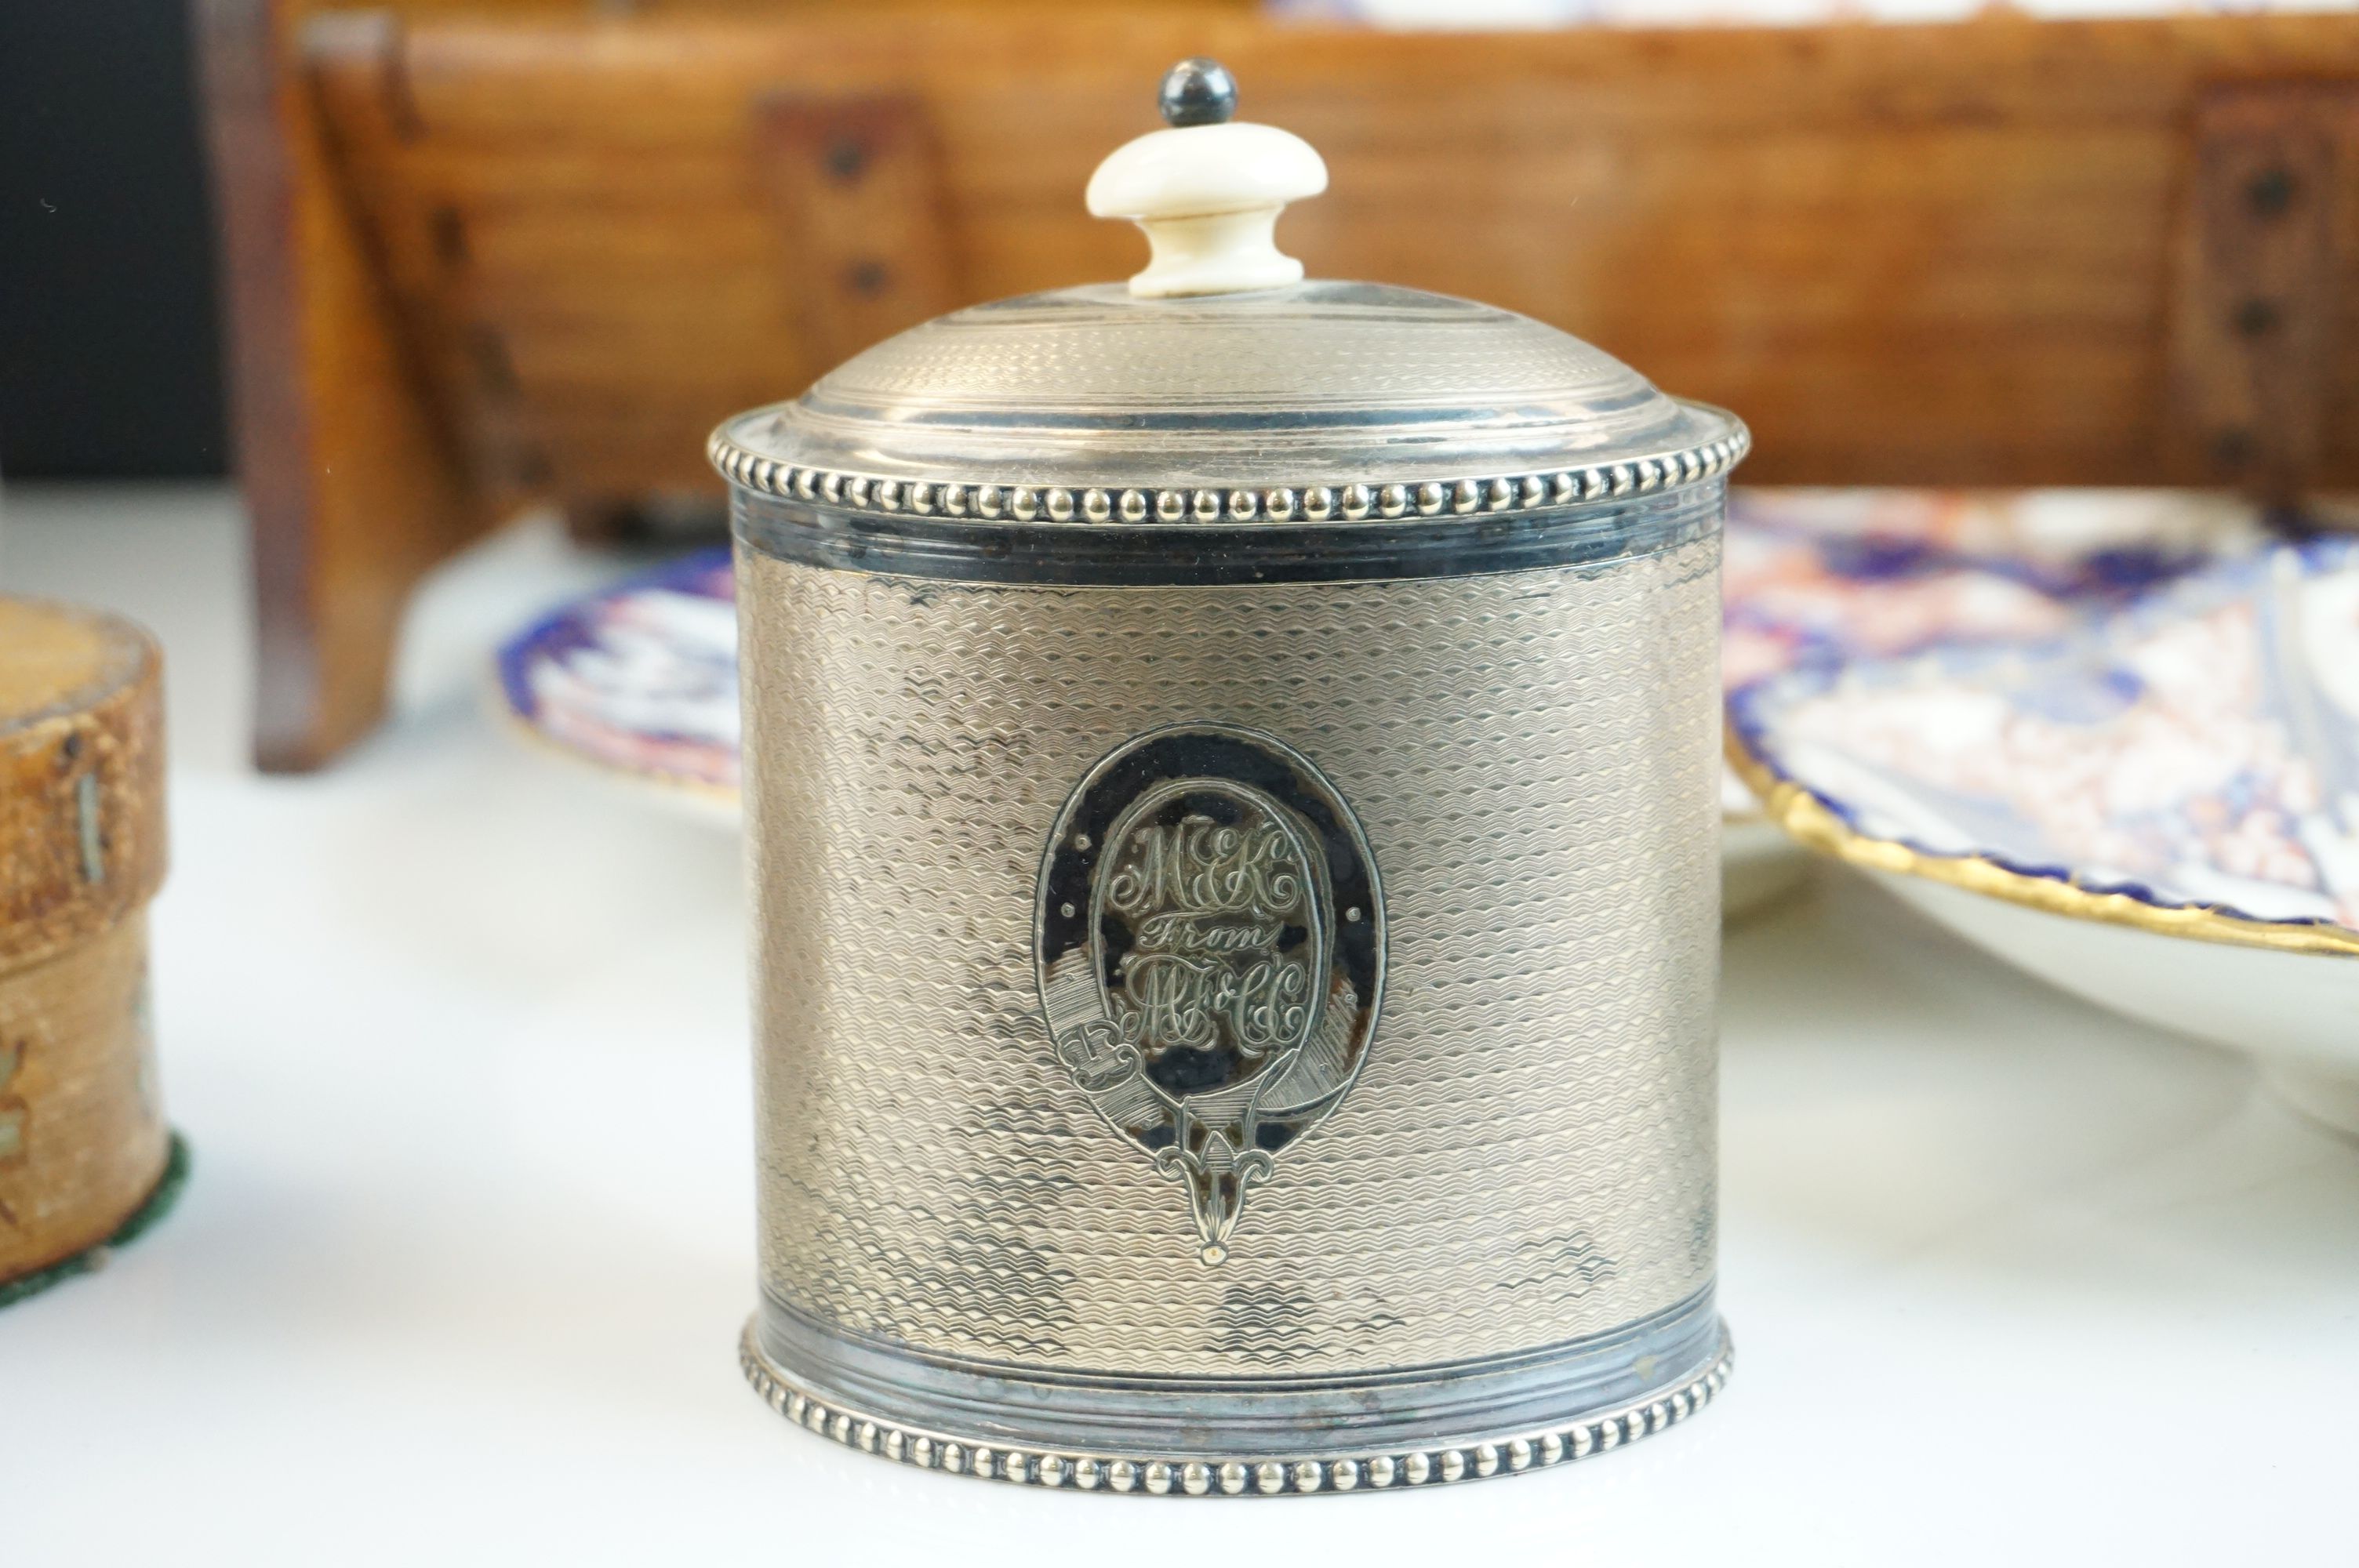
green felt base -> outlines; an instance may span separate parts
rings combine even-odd
[[[171,1137],[167,1163],[161,1177],[144,1202],[103,1242],[40,1270],[0,1284],[0,1307],[6,1307],[72,1277],[103,1268],[111,1250],[136,1239],[170,1211],[185,1184],[190,1163],[188,1147],[177,1131]]]

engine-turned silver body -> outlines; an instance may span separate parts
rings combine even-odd
[[[1159,297],[1145,287],[1072,290],[959,312],[859,355],[797,402],[732,420],[712,448],[735,492],[756,953],[762,1304],[744,1343],[747,1372],[775,1405],[816,1430],[903,1462],[1038,1485],[1189,1495],[1349,1490],[1506,1473],[1578,1458],[1684,1418],[1718,1390],[1728,1351],[1713,1306],[1718,855],[1717,564],[1724,474],[1745,442],[1727,415],[1669,399],[1595,349],[1508,312],[1395,288],[1314,282]],[[1229,264],[1200,248],[1184,255],[1192,289]]]

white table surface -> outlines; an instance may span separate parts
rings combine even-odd
[[[541,603],[618,569],[528,524],[442,572],[411,617],[397,719],[347,759],[313,778],[261,779],[244,766],[247,666],[242,523],[222,489],[10,490],[0,585],[109,604],[145,620],[168,650],[174,869],[154,914],[155,984],[166,1100],[196,1160],[179,1211],[103,1271],[0,1313],[0,1563],[828,1562],[1407,1562],[1823,1563],[2359,1560],[2359,1151],[2259,1098],[2241,1064],[2106,1016],[2009,973],[1844,875],[1731,933],[1725,964],[1722,1301],[1739,1349],[1727,1393],[1699,1419],[1625,1450],[1539,1476],[1409,1494],[1223,1504],[1059,1495],[898,1468],[790,1428],[741,1384],[734,1340],[754,1296],[750,1114],[737,849],[730,838],[517,746],[484,717],[484,657],[501,631]]]

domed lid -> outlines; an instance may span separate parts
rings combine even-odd
[[[1452,297],[1377,284],[1311,281],[1272,242],[1282,205],[1325,189],[1319,155],[1288,132],[1230,121],[1235,90],[1216,64],[1189,60],[1165,79],[1162,104],[1172,125],[1118,148],[1090,182],[1090,210],[1138,222],[1154,251],[1150,266],[1130,281],[1021,297],[952,312],[872,347],[825,376],[799,399],[732,418],[712,438],[715,465],[743,487],[851,508],[1060,523],[1345,522],[1571,504],[1715,478],[1743,455],[1747,436],[1730,414],[1667,397],[1632,369],[1584,341],[1522,315]]]

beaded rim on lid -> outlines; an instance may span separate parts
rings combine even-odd
[[[1740,429],[1701,445],[1645,457],[1527,472],[1376,482],[1129,486],[940,481],[822,469],[760,456],[725,429],[712,437],[708,456],[724,476],[745,490],[860,512],[1010,523],[1148,527],[1362,524],[1539,511],[1652,493],[1722,477],[1749,451],[1749,434]]]

